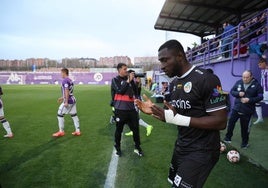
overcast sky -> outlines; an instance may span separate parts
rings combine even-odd
[[[132,58],[139,56],[156,56],[158,47],[166,40],[167,35],[169,39],[175,38],[182,42],[185,49],[194,42],[199,42],[199,38],[192,35],[169,32],[166,36],[166,31],[155,30],[154,25],[165,0],[0,0],[0,59],[23,59],[33,57],[60,59],[66,57],[91,57],[96,58],[108,56],[126,55]]]

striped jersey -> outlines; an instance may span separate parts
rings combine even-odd
[[[64,79],[62,82],[61,88],[62,92],[62,96],[64,99],[64,103],[67,100],[68,100],[68,104],[74,104],[76,101],[75,97],[73,95],[74,85],[72,81],[69,77],[65,78]],[[69,97],[70,98],[66,99],[65,98],[65,92],[66,88],[69,92]]]
[[[268,92],[268,68],[261,70],[261,84],[263,88],[264,93],[265,92]]]

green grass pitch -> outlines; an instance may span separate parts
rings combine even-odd
[[[61,94],[59,86],[19,86],[3,85],[4,94],[3,98],[6,117],[9,121],[13,130],[15,137],[11,139],[5,139],[1,137],[5,133],[3,128],[0,129],[0,183],[3,188],[29,188],[33,187],[44,188],[50,187],[57,188],[82,188],[87,187],[92,188],[103,187],[106,177],[113,147],[113,141],[114,125],[109,125],[109,119],[111,114],[111,110],[109,106],[110,96],[109,86],[75,86],[75,93],[82,134],[82,137],[74,137],[70,134],[74,129],[71,118],[66,115],[65,128],[66,136],[56,139],[51,136],[53,132],[58,130],[56,114],[57,114],[58,105],[56,101]],[[158,188],[170,187],[166,179],[174,143],[176,137],[177,131],[175,126],[168,126],[146,115],[142,115],[143,119],[154,126],[151,137],[146,137],[144,127],[140,128],[142,147],[145,153],[144,157],[140,158],[133,153],[133,143],[132,138],[123,136],[123,140],[122,147],[123,155],[119,160],[116,183],[116,188],[145,188],[149,187]],[[236,164],[232,164],[227,161],[225,153],[223,154],[207,181],[205,187],[209,188],[256,187],[266,187],[268,184],[268,174],[264,171],[252,165],[243,156],[240,163]],[[129,131],[126,126],[125,131]]]

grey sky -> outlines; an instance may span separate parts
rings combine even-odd
[[[166,40],[166,35],[165,31],[154,30],[154,25],[165,0],[0,0],[0,59],[23,59],[33,57],[44,57],[58,59],[65,57],[92,57],[97,58],[106,56],[127,55],[131,57],[140,56],[156,56],[158,47]],[[191,35],[172,33],[168,33],[168,39],[175,38],[181,41],[185,48],[200,39]]]

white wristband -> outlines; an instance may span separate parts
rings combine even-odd
[[[174,112],[173,111],[169,109],[170,110],[164,110],[165,116],[165,121],[168,123],[172,123],[172,122],[174,118]]]
[[[178,114],[175,115],[175,117],[173,111],[169,109],[170,110],[165,110],[165,119],[167,123],[176,124],[174,125],[189,127],[190,123],[191,117],[185,116]]]

